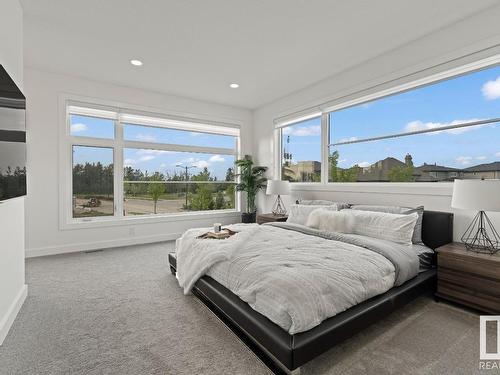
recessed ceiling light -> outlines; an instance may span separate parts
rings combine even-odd
[[[229,88],[239,88],[239,84],[235,83],[231,83],[229,86],[231,87]]]
[[[133,60],[130,60],[130,63],[135,66],[142,66],[143,64],[143,62],[139,60],[135,59],[131,59]]]

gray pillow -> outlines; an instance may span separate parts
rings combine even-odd
[[[414,208],[408,207],[393,206],[371,205],[351,205],[351,209],[357,210],[377,212],[382,212],[398,214],[410,214],[415,212],[419,215],[413,232],[412,242],[416,244],[422,244],[422,223],[424,208],[424,206],[419,206]]]
[[[327,205],[325,206],[332,205],[337,205],[338,209],[339,210],[348,208],[351,206],[347,203],[330,201],[328,200],[297,200],[296,204],[307,205]]]

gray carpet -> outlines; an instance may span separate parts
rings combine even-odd
[[[93,253],[81,253],[29,259],[26,267],[29,295],[0,351],[0,374],[270,374],[265,366],[194,297],[184,296],[168,270],[166,253],[173,243],[165,243],[107,250]],[[478,371],[478,318],[476,314],[425,298],[420,299],[304,366],[302,372],[306,374],[457,374],[486,373]]]

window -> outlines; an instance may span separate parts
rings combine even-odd
[[[65,136],[71,152],[71,186],[65,200],[71,203],[71,219],[78,221],[117,219],[131,217],[176,214],[191,212],[221,210],[235,210],[237,206],[235,183],[234,162],[238,156],[239,128],[233,126],[167,119],[151,116],[127,114],[119,110],[96,109],[78,105],[68,105],[67,110],[68,127]]]
[[[475,178],[474,171],[489,170],[483,177],[494,178],[500,170],[500,128],[496,120],[500,115],[500,67],[494,67],[433,84],[333,112],[329,114],[330,134],[329,145],[329,182],[433,182],[452,181],[456,178]]]
[[[181,130],[129,124],[124,124],[124,139],[130,141],[136,141],[154,143],[173,144],[199,146],[204,146],[209,145],[213,147],[234,148],[236,144],[236,137],[228,135],[210,134],[206,133]]]
[[[282,127],[280,130],[281,138],[281,176],[283,180],[288,180],[292,182],[320,182],[321,178],[321,117],[317,117],[306,120]]]
[[[72,135],[77,136],[81,136],[99,138],[114,139],[114,121],[110,119],[87,116],[74,114],[70,116],[70,131]]]
[[[390,95],[382,96],[370,95],[370,100],[359,99],[343,106],[337,105],[325,109],[321,116],[293,122],[288,116],[285,123],[276,122],[279,135],[281,178],[296,182],[450,182],[455,179],[480,178],[490,179],[500,178],[500,66],[486,66],[482,62],[482,70],[466,71],[467,67],[457,69],[446,79],[432,77],[421,80],[410,89],[410,84],[392,90]]]
[[[177,213],[181,212],[228,209],[235,209],[234,163],[235,159],[233,155],[206,154],[182,152],[171,152],[153,149],[139,149],[125,148],[124,153],[124,215],[139,215]]]
[[[73,146],[73,218],[104,216],[113,216],[114,214],[113,163],[113,149],[101,147]]]

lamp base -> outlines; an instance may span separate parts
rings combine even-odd
[[[500,236],[484,211],[479,211],[463,235],[461,239],[467,250],[479,253],[494,254],[500,250]]]
[[[283,202],[281,199],[280,195],[278,193],[277,198],[273,206],[272,213],[275,215],[282,215],[280,216],[286,215],[287,211],[286,210]]]

